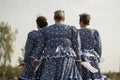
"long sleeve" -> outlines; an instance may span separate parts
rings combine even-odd
[[[101,39],[99,34],[97,30],[96,29],[94,33],[95,39],[94,50],[97,52],[100,57],[101,57],[102,53],[102,52]]]
[[[27,63],[29,60],[31,54],[34,47],[35,40],[34,42],[35,38],[35,31],[33,31],[29,33],[27,39],[25,46],[25,53],[23,62]]]
[[[33,53],[32,57],[35,59],[38,59],[39,60],[41,56],[41,55],[43,52],[45,45],[45,37],[43,32],[41,31],[43,30],[39,30],[38,32],[38,36],[36,40],[37,41],[37,45],[36,46],[32,52]]]
[[[80,60],[80,56],[81,44],[80,37],[78,33],[78,30],[74,27],[72,27],[72,45],[73,49],[75,52],[77,57],[76,60]]]

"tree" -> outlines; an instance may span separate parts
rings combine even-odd
[[[0,22],[0,65],[3,66],[3,70],[2,68],[3,72],[4,75],[5,71],[5,67],[8,63],[9,65],[11,61],[11,54],[12,54],[14,50],[13,49],[13,44],[16,38],[17,30],[13,31],[12,31],[11,27],[8,23]]]
[[[18,76],[19,78],[21,74],[23,70],[24,69],[17,66],[14,67],[10,65],[7,65],[5,68],[6,68],[6,72],[7,72],[5,75],[4,80],[14,80],[18,80]],[[2,77],[2,71],[1,70],[4,68],[2,67],[0,65],[0,80],[3,80]]]
[[[25,55],[25,49],[23,48],[21,48],[22,54],[22,56],[18,58],[18,60],[19,64],[23,63],[24,53]]]

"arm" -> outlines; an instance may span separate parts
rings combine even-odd
[[[94,33],[95,39],[94,38],[95,41],[94,46],[94,50],[97,52],[100,57],[101,57],[102,53],[102,52],[101,39],[99,34],[97,30],[96,29]]]
[[[77,58],[76,56],[76,61],[80,61],[81,60],[80,56],[82,55],[80,55],[81,45],[80,36],[77,29],[74,27],[72,27],[72,42],[73,50],[75,51]]]
[[[26,63],[28,63],[30,55],[31,55],[33,49],[34,43],[35,34],[34,36],[35,31],[33,31],[29,33],[27,39],[25,46],[25,53],[23,62]]]
[[[45,45],[45,37],[44,32],[41,31],[43,30],[39,30],[37,34],[38,34],[36,41],[37,41],[36,44],[37,42],[36,46],[32,52],[33,53],[32,57],[36,60],[39,60],[41,56],[41,55],[43,52]]]

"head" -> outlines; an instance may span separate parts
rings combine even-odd
[[[83,13],[79,15],[80,19],[79,20],[80,27],[85,27],[89,25],[90,21],[90,15],[86,13]]]
[[[64,22],[65,18],[65,12],[61,10],[58,10],[54,12],[54,18],[55,22],[59,23]]]
[[[47,19],[43,16],[38,16],[40,17],[37,17],[36,21],[38,30],[40,28],[46,27],[48,24]]]

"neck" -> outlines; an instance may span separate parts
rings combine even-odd
[[[84,24],[80,24],[80,27],[84,29],[87,28],[87,25]]]
[[[88,28],[85,26],[81,26],[81,28],[86,29],[84,28]]]
[[[57,24],[63,24],[65,22],[54,22]]]
[[[39,30],[42,28],[38,27],[36,28]]]
[[[55,21],[56,24],[63,24],[65,22],[63,21]]]

